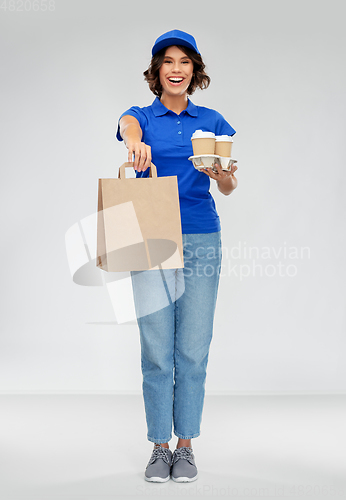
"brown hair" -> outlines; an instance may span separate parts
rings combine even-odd
[[[181,50],[192,60],[194,68],[194,72],[189,86],[186,92],[190,95],[195,92],[196,88],[205,89],[210,85],[210,77],[204,72],[205,66],[202,57],[191,49],[184,46],[176,45]],[[149,85],[150,90],[157,96],[161,98],[162,92],[162,88],[159,76],[159,71],[163,63],[167,47],[165,47],[154,55],[147,70],[143,74]]]

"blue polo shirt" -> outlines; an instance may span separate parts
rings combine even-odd
[[[222,115],[216,111],[208,108],[194,105],[189,99],[187,108],[178,115],[164,106],[157,96],[151,106],[143,107],[133,106],[122,114],[119,119],[125,115],[131,115],[137,119],[143,132],[142,142],[151,146],[152,162],[157,166],[157,176],[177,176],[182,226],[182,233],[207,233],[220,231],[221,227],[214,200],[210,192],[210,179],[206,174],[195,169],[192,162],[188,158],[193,155],[191,136],[197,130],[209,131],[219,135],[234,135],[235,131]],[[137,172],[136,177],[148,177],[149,169],[143,172]],[[123,140],[120,135],[118,123],[117,138],[119,142]]]

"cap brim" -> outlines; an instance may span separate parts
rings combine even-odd
[[[182,39],[174,37],[173,37],[161,41],[154,45],[153,49],[152,50],[152,56],[153,56],[158,52],[164,48],[174,45],[180,45],[189,48],[198,54],[200,54],[200,52],[190,43]]]

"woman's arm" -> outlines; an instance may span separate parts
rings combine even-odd
[[[234,172],[239,168],[233,163],[229,172],[223,171],[219,165],[215,164],[215,167],[217,168],[217,172],[215,174],[211,168],[206,168],[205,170],[201,170],[206,174],[217,181],[217,185],[219,190],[222,194],[227,195],[231,194],[232,192],[237,186],[238,181],[234,175]]]
[[[142,131],[138,121],[136,118],[130,115],[126,115],[121,118],[119,123],[120,127],[120,134],[128,150],[128,161],[133,162],[133,153],[135,154],[134,161],[134,169],[138,171],[145,171],[151,164],[151,147],[142,142],[141,143],[142,135]]]

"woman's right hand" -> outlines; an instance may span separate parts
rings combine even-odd
[[[129,141],[126,145],[128,149],[128,162],[134,162],[134,169],[138,171],[145,171],[151,164],[151,147],[143,142],[133,142]]]
[[[128,150],[128,162],[134,162],[134,169],[138,171],[145,171],[151,164],[151,147],[143,142],[141,140],[143,134],[139,123],[137,119],[130,115],[124,115],[120,120],[120,134],[123,139]]]

